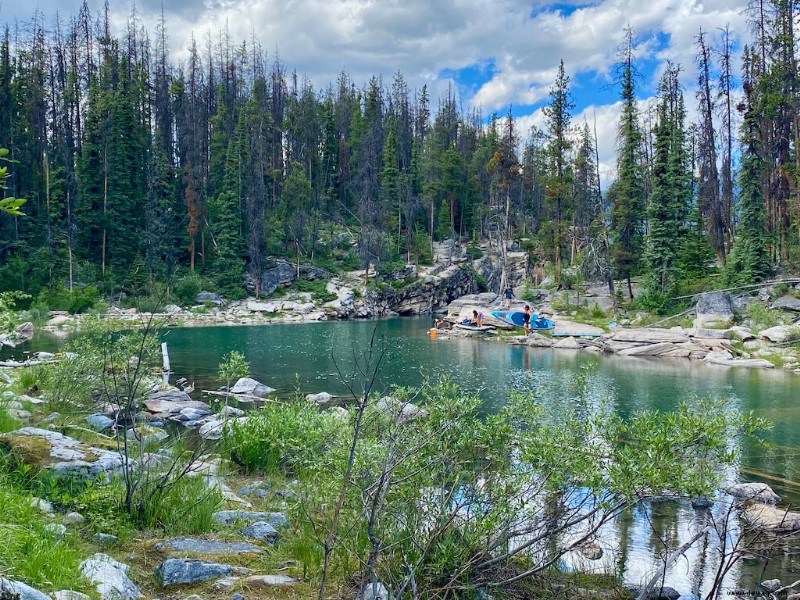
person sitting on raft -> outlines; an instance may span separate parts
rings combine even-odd
[[[471,325],[478,327],[482,327],[482,324],[483,314],[478,312],[477,310],[473,310],[473,316],[471,321],[470,322]]]

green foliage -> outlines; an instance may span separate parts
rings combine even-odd
[[[243,353],[236,351],[232,351],[222,357],[223,359],[218,366],[218,374],[221,380],[225,382],[226,388],[229,391],[232,383],[240,378],[249,377],[250,373],[250,365]]]
[[[758,301],[748,303],[746,312],[756,333],[760,330],[776,326],[782,324],[778,317],[778,311],[771,310],[765,305]]]
[[[77,591],[88,591],[90,585],[81,575],[78,567],[85,554],[80,537],[75,533],[69,531],[63,539],[56,539],[44,529],[46,522],[37,509],[31,505],[31,495],[15,486],[8,474],[0,470],[0,551],[0,571],[5,577],[21,580],[37,589],[50,590],[70,589]]]
[[[145,481],[140,497],[143,501],[137,504],[136,509],[132,515],[133,523],[140,528],[159,528],[167,535],[196,534],[208,532],[213,526],[213,514],[222,508],[222,495],[218,488],[207,483],[203,477],[179,477],[172,475],[164,486],[159,479]],[[180,469],[175,470],[180,473]]]
[[[8,291],[6,292],[0,292],[0,332],[5,332],[10,331],[18,324],[18,320],[14,313],[17,309],[18,305],[28,300],[31,297],[18,291]]]
[[[48,310],[59,311],[66,311],[72,314],[77,314],[86,312],[92,308],[97,304],[99,297],[99,290],[94,286],[87,286],[80,288],[76,288],[70,291],[63,287],[49,288],[41,291],[37,299],[37,302],[47,307]]]
[[[321,279],[313,280],[296,279],[292,285],[297,291],[311,293],[313,300],[323,303],[332,301],[337,299],[336,294],[327,291],[327,282]]]
[[[0,199],[0,212],[13,216],[24,216],[24,214],[20,209],[27,200],[11,197]],[[7,181],[13,176],[8,171],[8,166],[0,166],[0,190],[4,190],[8,189]],[[10,163],[17,162],[8,159],[9,151],[7,148],[0,148],[0,161]]]
[[[225,436],[226,445],[233,460],[239,464],[248,472],[281,473],[291,476],[302,473],[315,466],[323,465],[330,456],[330,446],[336,439],[341,440],[342,424],[329,414],[321,414],[314,405],[299,398],[289,403],[274,402],[266,404],[261,411],[257,411],[245,422],[232,422]]]
[[[20,427],[20,423],[9,414],[7,410],[7,407],[4,402],[0,401],[0,434],[15,430]]]
[[[201,277],[196,273],[189,273],[175,280],[172,287],[172,292],[179,302],[185,306],[196,304],[196,296],[202,289],[203,282]]]

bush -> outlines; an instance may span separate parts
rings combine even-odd
[[[339,437],[342,426],[332,416],[320,413],[317,407],[301,399],[286,403],[267,403],[262,410],[255,413],[244,423],[234,421],[226,432],[225,440],[232,459],[248,472],[282,473],[293,476],[321,460],[332,441]]]
[[[175,280],[172,290],[174,296],[183,306],[196,304],[196,300],[197,294],[202,290],[202,278],[196,273],[190,273]]]
[[[323,303],[332,301],[337,299],[337,295],[327,291],[327,283],[323,280],[316,280],[310,281],[308,280],[298,279],[294,281],[293,286],[297,291],[311,293],[313,300]]]
[[[133,514],[136,524],[141,528],[160,528],[168,535],[197,534],[209,531],[213,525],[213,514],[221,508],[223,499],[219,489],[207,483],[204,477],[183,477],[169,482],[163,487],[158,479],[148,482],[140,496],[148,500],[138,505],[138,510]]]
[[[94,307],[98,300],[99,296],[99,290],[93,286],[87,286],[82,288],[75,288],[71,292],[65,288],[61,287],[57,288],[47,288],[40,293],[36,303],[38,307],[46,306],[47,310],[56,311],[66,311],[72,314],[83,313]]]
[[[780,324],[777,311],[773,311],[767,308],[763,303],[756,301],[747,304],[747,314],[752,324],[754,329],[769,328]]]

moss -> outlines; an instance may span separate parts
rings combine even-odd
[[[42,468],[51,463],[51,451],[52,447],[49,441],[41,436],[25,435],[14,434],[12,433],[0,436],[0,447],[2,447],[21,463]]]

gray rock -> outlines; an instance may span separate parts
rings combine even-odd
[[[578,549],[581,555],[582,555],[589,560],[597,560],[601,559],[604,553],[602,548],[596,543],[592,542],[588,542],[581,545]]]
[[[388,590],[380,581],[376,583],[369,583],[364,590],[364,591],[357,596],[355,600],[390,600],[391,597]]]
[[[745,483],[733,484],[726,489],[727,493],[737,498],[771,504],[777,504],[782,499],[772,489],[770,486],[764,483],[753,483]]]
[[[218,306],[224,303],[224,297],[217,293],[205,291],[200,291],[196,296],[195,301],[199,304],[209,303],[214,304]]]
[[[752,526],[763,531],[775,533],[786,533],[795,532],[800,530],[800,513],[793,512],[770,505],[757,503],[748,505],[742,512],[742,517]]]
[[[109,429],[113,427],[115,422],[114,420],[105,415],[99,414],[94,414],[86,417],[85,419],[88,424],[94,429],[98,431],[103,431]]]
[[[17,437],[25,436],[38,437],[49,444],[49,457],[45,457],[45,467],[53,476],[74,477],[81,477],[93,479],[101,475],[111,476],[117,473],[122,469],[125,459],[119,452],[88,446],[82,442],[54,431],[31,427],[27,427],[3,435],[5,443],[13,451]]]
[[[682,343],[689,342],[689,337],[685,332],[668,329],[630,329],[617,331],[609,338],[615,342],[627,342],[647,344],[665,343]]]
[[[238,593],[235,593],[231,595],[230,600],[245,600],[245,598],[242,594]]]
[[[760,586],[766,590],[771,593],[774,593],[783,586],[780,579],[770,579],[761,582]]]
[[[92,539],[97,542],[107,546],[113,545],[120,541],[118,537],[110,534],[102,533],[96,533]]]
[[[699,600],[698,596],[694,594],[688,593],[690,594],[683,594],[679,596],[677,600]]]
[[[63,538],[67,531],[67,529],[65,525],[57,523],[52,523],[44,525],[43,530],[49,534],[53,539],[59,539]]]
[[[376,404],[376,409],[401,423],[409,422],[414,420],[427,418],[429,414],[428,411],[412,403],[401,401],[390,396],[383,396]]]
[[[216,590],[227,590],[233,587],[240,579],[239,577],[227,577],[218,580],[212,584],[211,589]]]
[[[230,565],[208,562],[192,559],[166,559],[156,569],[156,575],[163,586],[192,583],[230,576],[233,570]]]
[[[30,502],[31,506],[47,514],[53,514],[54,510],[52,504],[46,500],[35,497],[33,497]]]
[[[284,513],[278,512],[259,512],[235,510],[226,510],[217,512],[212,516],[215,522],[227,525],[231,525],[238,521],[250,523],[260,522],[264,522],[268,523],[277,529],[289,528],[289,522],[288,518]]]
[[[278,261],[276,266],[265,271],[260,279],[260,293],[264,296],[270,296],[279,286],[289,284],[294,281],[296,274],[296,268],[292,265],[284,261]]]
[[[240,378],[232,388],[230,391],[235,394],[244,394],[263,398],[276,391],[275,389],[265,385],[251,378]]]
[[[219,414],[223,416],[236,417],[240,417],[245,415],[245,411],[235,407],[231,406],[224,406]]]
[[[313,394],[307,394],[304,399],[309,402],[313,403],[319,406],[325,407],[330,406],[334,404],[334,400],[339,400],[327,392],[320,392]]]
[[[258,587],[288,586],[296,584],[297,580],[289,576],[281,574],[276,574],[274,575],[259,575],[247,577],[244,582],[249,586]]]
[[[127,564],[121,563],[102,553],[98,553],[81,563],[80,568],[81,574],[95,585],[96,589],[104,600],[131,600],[142,597],[140,590],[130,579],[127,574],[130,568]]]
[[[177,388],[163,391],[155,392],[148,394],[148,399],[145,404],[149,411],[158,413],[163,412],[176,412],[180,410],[168,405],[163,408],[156,405],[152,407],[148,404],[151,402],[166,402],[182,404],[181,409],[186,405],[183,403],[189,403],[193,402],[190,396],[184,391]],[[205,405],[198,402],[197,405]]]
[[[67,525],[76,525],[81,524],[85,521],[85,517],[81,514],[77,512],[70,512],[65,515],[63,519],[63,523]]]
[[[776,326],[767,329],[760,332],[759,337],[760,337],[774,343],[783,343],[791,340],[794,336],[794,332],[790,327],[784,326]]]
[[[50,600],[49,596],[21,582],[6,579],[0,576],[0,598],[9,598],[12,600]]]
[[[258,482],[254,482],[244,486],[237,491],[237,494],[244,496],[253,496],[255,497],[264,498],[268,496],[272,486],[265,482],[262,481]]]
[[[169,438],[169,434],[162,429],[143,426],[135,430],[133,429],[127,429],[126,434],[129,440],[135,440],[137,435],[141,437],[143,443],[147,445],[148,444],[160,442]]]
[[[54,593],[54,600],[91,600],[90,596],[82,593],[70,590],[62,590]]]
[[[581,350],[581,344],[573,337],[567,337],[554,343],[552,347],[556,349]]]
[[[713,501],[705,496],[698,496],[691,499],[691,505],[693,509],[700,510],[706,510],[710,509],[713,505]]]
[[[730,352],[725,351],[719,352],[711,352],[706,355],[703,360],[708,363],[734,367],[759,368],[764,368],[769,369],[774,368],[774,365],[765,359],[744,359],[734,358]]]
[[[776,300],[772,303],[772,309],[778,309],[788,311],[796,312],[800,312],[800,299],[788,295],[780,298]]]
[[[212,554],[216,555],[229,554],[233,555],[244,554],[264,554],[262,549],[252,544],[243,542],[228,542],[213,540],[204,540],[189,538],[180,538],[154,544],[155,550],[166,553],[171,552],[198,554]]]
[[[223,436],[223,430],[225,423],[221,420],[214,419],[207,422],[199,428],[198,433],[201,438],[208,440],[220,440]]]
[[[708,292],[698,296],[696,306],[697,317],[695,320],[695,327],[702,328],[730,327],[733,323],[734,315],[734,307],[731,295],[727,292]]]
[[[194,594],[189,596],[188,596],[182,600],[204,600],[202,597],[196,594]]]
[[[256,522],[239,531],[241,535],[246,538],[265,542],[271,544],[275,542],[279,534],[277,530],[270,524],[266,522]]]

